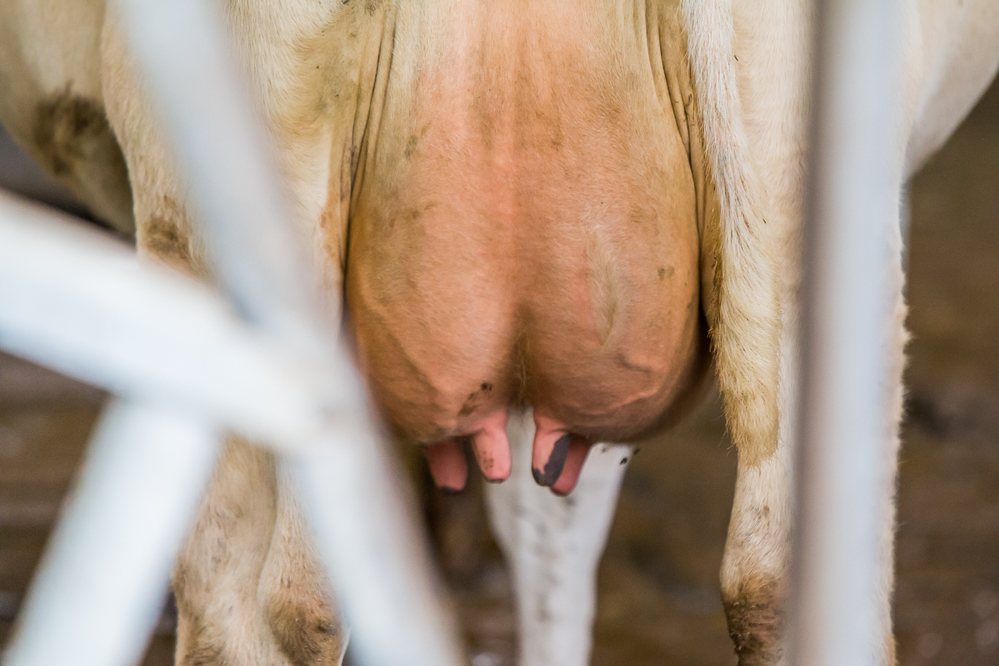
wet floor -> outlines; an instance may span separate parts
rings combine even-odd
[[[916,179],[911,190],[912,225],[908,295],[911,307],[907,413],[901,461],[895,616],[902,665],[940,664],[974,666],[999,663],[999,87],[995,87],[946,147]],[[600,666],[735,664],[721,609],[717,579],[734,482],[735,456],[726,437],[716,398],[669,437],[642,447],[628,473],[600,576],[593,664]],[[0,642],[5,639],[104,399],[101,393],[7,356],[0,356]],[[451,498],[432,497],[428,508],[443,567],[455,595],[476,666],[511,665],[516,645],[508,582],[499,555],[484,526],[481,502],[472,495]],[[172,625],[166,613],[145,661],[149,666],[171,663]]]

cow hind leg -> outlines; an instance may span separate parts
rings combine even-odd
[[[791,499],[792,472],[789,446],[782,442],[775,453],[768,459],[749,465],[740,460],[732,515],[729,527],[721,574],[723,601],[730,634],[741,666],[772,666],[790,663],[784,634],[788,624],[787,610],[792,523],[794,515]],[[893,585],[894,485],[898,436],[891,436],[886,443],[886,477],[880,510],[881,520],[875,614],[880,636],[880,647],[873,663],[879,666],[895,665],[895,647],[891,619],[891,596]],[[901,386],[892,402],[901,403]]]
[[[312,540],[284,474],[276,471],[272,454],[238,440],[230,440],[226,446],[176,566],[173,583],[178,607],[176,662],[179,666],[228,666],[232,664],[256,664],[262,666],[336,666],[341,663],[346,645],[346,632],[332,604],[328,584],[315,556]]]
[[[275,522],[275,481],[273,459],[269,453],[238,440],[230,440],[226,444],[191,531],[181,551],[174,572],[173,586],[178,608],[176,663],[180,666],[218,666],[237,663],[283,664],[270,636],[256,600],[256,588],[267,554]]]
[[[792,523],[794,519],[791,485],[794,477],[790,443],[792,423],[785,418],[776,451],[761,460],[740,454],[735,494],[721,574],[723,600],[729,628],[741,666],[789,664],[785,638]],[[895,496],[899,437],[898,426],[902,415],[904,352],[907,335],[904,324],[906,312],[903,291],[904,278],[901,261],[901,237],[896,219],[891,226],[892,260],[890,267],[891,298],[886,324],[889,328],[886,352],[885,434],[882,441],[883,471],[877,563],[878,570],[874,604],[879,642],[873,664],[891,666],[896,663],[895,642],[892,630],[891,601],[894,578],[894,544]],[[782,373],[785,378],[794,376],[793,361],[797,356],[792,315],[788,315],[782,345]],[[787,382],[782,388],[784,405],[792,405],[793,382]]]
[[[277,516],[268,554],[261,573],[258,595],[269,629],[281,652],[291,664],[298,666],[338,666],[342,661],[347,643],[347,632],[332,602],[332,591],[315,550],[313,535],[303,519],[290,478],[279,466],[277,481]]]
[[[589,660],[596,595],[596,572],[614,512],[622,478],[632,454],[631,446],[599,444],[593,446],[576,488],[567,497],[559,497],[536,483],[531,471],[534,424],[530,413],[512,415],[508,425],[508,435],[513,451],[513,472],[506,483],[487,486],[487,503],[490,520],[511,569],[518,617],[520,666],[584,666]]]

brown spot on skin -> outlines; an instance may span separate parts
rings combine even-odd
[[[154,259],[198,279],[208,281],[212,280],[212,272],[202,256],[197,250],[197,246],[191,233],[187,215],[183,205],[169,197],[159,197],[149,213],[139,218],[137,228],[137,244],[141,254]]]
[[[276,600],[268,605],[267,612],[269,627],[280,649],[294,666],[314,666],[337,663],[345,646],[338,621],[331,607],[326,601],[316,596],[307,600],[296,600],[286,597],[280,601]],[[289,580],[285,588],[291,585]]]
[[[780,657],[785,595],[776,581],[748,578],[740,583],[737,593],[733,595],[723,595],[723,603],[730,635],[734,643],[740,666],[759,666],[778,663]]]
[[[186,652],[180,659],[180,666],[226,666],[226,662],[222,655],[222,649],[214,647],[197,647]]]
[[[354,174],[353,168],[356,154],[356,149],[352,147],[349,152],[345,150],[340,172],[340,193],[339,197],[341,202],[345,203],[350,200],[352,193],[352,186]]]
[[[70,174],[78,163],[86,157],[87,152],[86,145],[111,133],[104,110],[96,101],[72,94],[68,89],[55,97],[39,103],[35,108],[34,141],[45,166],[59,177]]]
[[[125,236],[134,237],[135,231],[132,199],[125,162],[115,135],[111,129],[100,101],[74,94],[68,86],[65,90],[43,99],[34,106],[28,136],[24,137],[30,145],[32,155],[42,167],[71,189],[99,220]]]
[[[182,643],[183,654],[177,654],[177,666],[228,666],[231,662],[224,656],[220,638],[207,630],[203,617],[184,607],[178,596],[178,609],[183,621],[183,636]],[[178,588],[178,582],[175,578],[174,587]]]
[[[475,410],[479,408],[491,392],[493,388],[492,384],[487,382],[483,382],[478,390],[470,394],[465,402],[459,411],[459,416],[463,417],[472,414]]]
[[[415,135],[411,135],[408,139],[404,153],[405,158],[408,160],[412,158],[412,156],[416,150],[418,143],[418,139]]]
[[[144,226],[141,241],[143,249],[149,254],[175,267],[188,269],[192,263],[188,234],[175,222],[160,218],[153,218]]]
[[[209,646],[200,646],[188,650],[179,660],[179,666],[227,666],[228,662],[223,657],[220,648]]]

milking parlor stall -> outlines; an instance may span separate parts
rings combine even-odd
[[[8,140],[0,148],[0,301],[0,625],[4,666],[172,664],[176,610],[168,593],[170,573],[228,432],[244,436],[275,453],[278,469],[292,480],[350,634],[346,663],[362,666],[492,666],[545,662],[519,648],[510,576],[490,532],[477,477],[461,495],[443,496],[431,488],[423,461],[393,447],[348,349],[327,322],[310,250],[291,225],[286,197],[241,70],[209,0],[118,0],[117,7],[201,219],[217,283],[211,288],[159,264],[139,260],[130,241],[91,222],[87,210],[42,178]],[[868,622],[877,584],[878,502],[886,477],[876,444],[883,436],[887,277],[875,211],[895,194],[882,185],[899,76],[898,2],[823,1],[818,6],[806,228],[794,464],[796,501],[786,649],[792,663],[803,665],[873,664],[876,637]],[[999,331],[999,224],[999,93],[994,88],[907,192],[905,230],[911,341],[900,479],[894,617],[900,664],[992,664],[999,658],[999,357],[993,347]],[[612,465],[629,464],[599,574],[591,664],[736,664],[717,579],[734,486],[735,462],[716,390],[667,436],[616,452]]]

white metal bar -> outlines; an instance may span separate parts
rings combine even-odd
[[[811,220],[806,230],[801,437],[799,459],[797,542],[795,576],[793,663],[810,666],[861,666],[875,663],[884,627],[878,614],[880,552],[878,536],[884,514],[887,424],[886,357],[892,313],[889,306],[892,224],[898,224],[900,175],[897,162],[897,123],[899,3],[895,0],[826,0],[819,5]]]
[[[302,508],[316,532],[319,547],[350,622],[352,651],[357,663],[373,666],[434,666],[463,664],[455,623],[444,601],[444,584],[435,576],[425,535],[411,511],[400,511],[398,506],[417,506],[417,501],[371,431],[329,440],[326,447],[311,447],[308,454],[286,456],[283,463],[288,467],[301,492]]]
[[[298,230],[292,226],[285,192],[273,166],[269,141],[246,85],[245,72],[234,59],[217,13],[223,4],[212,0],[117,0],[117,6],[132,49],[140,63],[154,107],[159,113],[180,163],[195,206],[201,214],[196,232],[202,235],[218,269],[218,279],[248,320],[291,336],[294,343],[315,335],[325,322],[317,313],[323,310],[312,260],[321,254],[307,250]],[[310,351],[315,354],[328,353],[337,332],[335,328]]]
[[[174,272],[137,261],[132,251],[94,231],[58,220],[59,214],[0,192],[0,346],[106,388],[171,404],[242,431],[316,451],[318,455],[296,458],[305,501],[321,534],[328,561],[337,563],[348,604],[353,601],[354,635],[376,637],[358,644],[370,664],[424,663],[429,665],[459,663],[449,624],[439,611],[443,605],[432,577],[413,574],[430,567],[416,521],[396,510],[406,493],[383,453],[364,403],[335,400],[343,418],[322,420],[324,404],[313,397],[315,385],[289,360],[237,321],[214,293]],[[95,499],[65,517],[71,529],[75,519],[93,520],[108,511]],[[63,550],[63,568],[87,568],[87,563],[69,563],[73,553]],[[131,444],[140,450],[148,444],[139,437]],[[33,633],[40,636],[53,625],[43,625]],[[342,539],[343,534],[360,534],[361,538]],[[423,662],[413,661],[414,655],[425,655]],[[113,465],[104,451],[104,466]]]
[[[435,593],[425,543],[409,536],[419,519],[395,489],[406,482],[401,475],[387,474],[391,464],[380,432],[371,426],[370,411],[363,406],[366,394],[341,345],[334,345],[337,331],[323,314],[332,310],[318,298],[319,277],[309,260],[317,255],[298,244],[267,149],[266,134],[243,87],[216,13],[209,0],[118,0],[118,5],[133,49],[148,81],[197,205],[224,284],[251,320],[278,334],[306,355],[330,378],[333,394],[356,397],[354,414],[347,429],[356,433],[352,442],[331,435],[322,466],[316,461],[315,474],[327,469],[331,478],[303,484],[303,504],[314,507],[309,516],[321,537],[320,546],[352,627],[352,639],[364,664],[372,666],[408,665],[447,666],[459,663],[453,621]],[[348,548],[382,557],[345,558]],[[370,520],[342,519],[346,515],[367,516]]]
[[[318,396],[319,378],[305,362],[298,362],[234,316],[229,305],[204,286],[168,269],[138,261],[133,250],[91,229],[70,223],[68,217],[0,190],[0,347],[116,393],[174,405],[254,437],[289,444],[315,435],[330,424],[330,403],[349,404],[349,395]]]
[[[2,661],[7,666],[128,666],[137,663],[159,615],[168,584],[169,569],[195,511],[213,465],[217,445],[214,429],[187,417],[142,405],[115,402],[107,409],[90,448],[77,485],[54,533],[19,618],[18,630]]]
[[[130,251],[90,230],[54,222],[49,211],[0,192],[0,343],[6,348],[113,390],[175,404],[251,434],[272,436],[297,446],[323,450],[319,457],[300,458],[306,506],[324,538],[324,550],[339,567],[347,601],[362,601],[353,614],[356,636],[377,636],[358,645],[369,652],[371,664],[425,663],[436,664],[458,663],[451,634],[430,576],[414,574],[430,566],[414,518],[398,512],[404,484],[384,458],[364,402],[335,401],[343,418],[322,421],[323,405],[310,394],[313,385],[274,349],[254,337],[210,291],[170,271],[138,262]],[[424,662],[410,661],[417,654],[427,655]],[[394,618],[377,609],[393,609]],[[431,630],[435,622],[445,630]],[[322,529],[329,521],[337,527]]]

